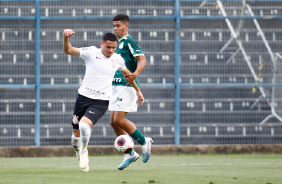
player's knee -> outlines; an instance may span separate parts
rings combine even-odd
[[[110,124],[113,128],[114,127],[116,126],[115,122],[111,119]]]
[[[118,126],[118,122],[114,119],[110,121],[110,124],[113,128],[114,127]]]
[[[114,118],[113,118],[111,122],[111,126],[116,126],[120,125],[123,121],[123,119],[121,118],[116,117]]]

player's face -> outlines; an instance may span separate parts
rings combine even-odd
[[[118,38],[122,38],[123,36],[127,35],[128,29],[128,23],[120,21],[113,21],[113,28],[115,33]]]
[[[102,54],[106,57],[109,58],[112,56],[116,49],[117,43],[116,41],[113,42],[108,40],[105,42],[103,41],[100,43],[101,49]]]

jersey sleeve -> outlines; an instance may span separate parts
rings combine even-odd
[[[120,56],[118,60],[117,59],[118,66],[118,70],[121,71],[125,70],[126,68],[124,59]]]
[[[142,50],[135,39],[128,39],[127,41],[128,47],[131,53],[134,57],[139,56],[143,56],[144,54]]]
[[[95,46],[91,46],[89,47],[78,48],[80,49],[80,57],[85,60],[89,57],[90,57],[91,53],[93,53],[94,50],[94,53],[97,48]]]

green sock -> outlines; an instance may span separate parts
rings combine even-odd
[[[136,140],[139,144],[144,145],[145,141],[145,138],[141,133],[138,128],[137,128],[135,132],[133,134],[129,135]]]
[[[131,155],[135,154],[134,153],[134,149],[129,150],[131,151],[124,152]]]

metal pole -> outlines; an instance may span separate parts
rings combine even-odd
[[[40,1],[38,0],[36,0],[36,21],[35,40],[35,82],[35,146],[40,146]]]
[[[253,19],[253,21],[256,27],[259,32],[264,43],[271,57],[272,62],[275,63],[275,60],[274,55],[271,48],[268,43],[268,42],[265,37],[264,33],[261,28],[257,20],[255,19]],[[249,12],[252,17],[254,17],[254,14],[250,6],[248,5],[246,5]]]
[[[258,80],[257,76],[252,66],[250,61],[244,48],[242,44],[241,40],[238,39],[238,36],[233,27],[231,23],[228,18],[225,18],[225,21],[231,32],[233,39],[234,37],[242,53],[247,64],[249,68],[251,73],[256,81]],[[220,0],[217,0],[217,3],[221,11],[223,16],[226,17],[227,17],[227,15]],[[258,88],[265,99],[266,95],[264,89],[261,87]]]
[[[180,81],[179,83],[180,75],[180,65],[179,67],[180,61],[179,63],[180,57],[180,41],[179,37],[180,21],[180,4],[179,0],[175,0],[175,144],[178,145],[180,144]]]

